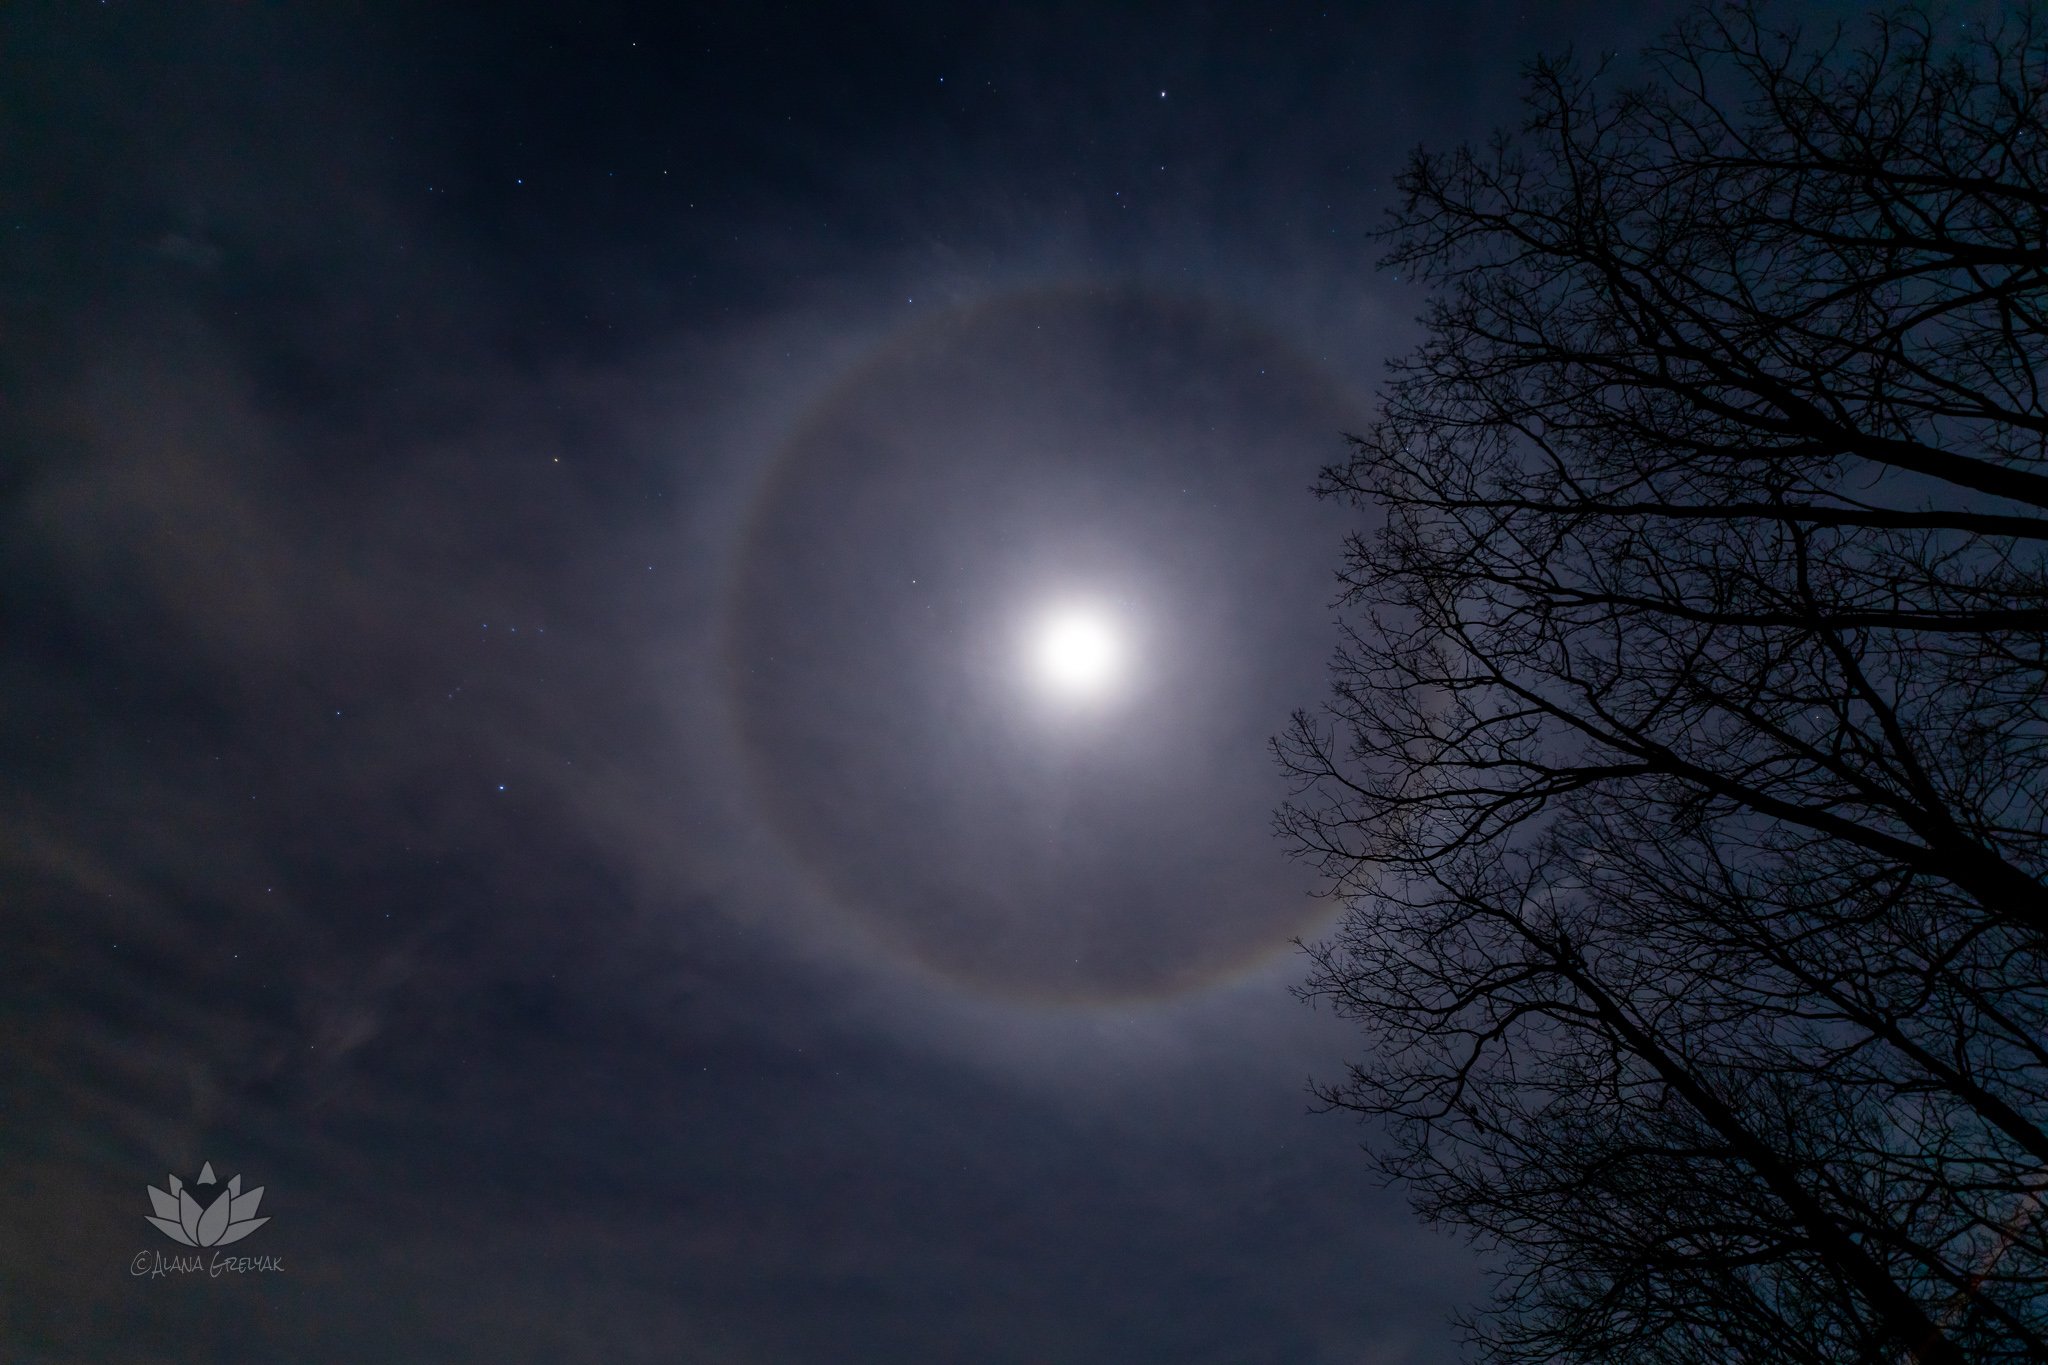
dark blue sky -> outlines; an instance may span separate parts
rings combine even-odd
[[[171,6],[15,3],[0,19],[0,1090],[0,1354],[8,1360],[1386,1363],[1453,1359],[1448,1313],[1479,1292],[1478,1262],[1373,1183],[1349,1120],[1307,1114],[1306,1079],[1340,1068],[1351,1039],[1288,993],[1325,913],[1266,827],[1284,790],[1262,746],[1321,687],[1344,514],[1306,491],[1368,412],[1380,362],[1413,342],[1420,297],[1370,267],[1401,158],[1514,122],[1520,64],[1541,51],[1635,51],[1674,11],[1638,5],[678,7],[222,4]],[[282,1271],[134,1276],[137,1253],[183,1251],[145,1223],[146,1188],[211,1164],[264,1189],[269,1223],[237,1246]],[[1047,697],[1018,650],[1037,612],[1073,600],[1107,612],[1129,657],[1115,688],[1083,708]]]

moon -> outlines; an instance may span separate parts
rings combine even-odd
[[[1046,613],[1038,623],[1032,641],[1031,660],[1036,677],[1046,689],[1059,696],[1078,700],[1098,697],[1110,690],[1122,671],[1124,649],[1114,623],[1102,612],[1085,606],[1065,606]]]
[[[727,580],[721,657],[738,777],[778,855],[885,960],[969,993],[1060,1008],[1169,998],[1226,980],[1321,932],[1331,910],[1271,840],[1271,720],[1325,684],[1329,563],[1353,515],[1298,494],[1329,434],[1356,428],[1359,401],[1283,340],[1218,304],[1090,284],[1031,287],[916,319],[813,396],[763,470]]]

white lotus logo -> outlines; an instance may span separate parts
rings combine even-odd
[[[169,1193],[151,1186],[147,1189],[156,1214],[146,1220],[179,1243],[197,1247],[210,1247],[239,1241],[270,1219],[254,1216],[265,1187],[242,1192],[240,1175],[233,1177],[224,1188],[219,1188],[210,1162],[204,1165],[194,1187],[212,1187],[195,1196],[193,1187],[186,1187],[175,1174],[168,1177]]]

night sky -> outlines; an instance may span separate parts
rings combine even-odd
[[[1453,1359],[1452,1311],[1480,1296],[1482,1262],[1375,1183],[1351,1119],[1309,1113],[1308,1078],[1338,1072],[1353,1038],[1290,992],[1334,908],[1270,832],[1285,787],[1265,743],[1324,690],[1341,541],[1360,516],[1308,492],[1368,417],[1383,361],[1416,343],[1422,296],[1372,265],[1402,158],[1514,123],[1522,63],[1543,51],[1636,52],[1676,10],[1633,5],[679,7],[43,3],[0,9],[0,1190],[0,1360],[68,1361],[1228,1362],[1373,1365]],[[149,1187],[208,1165],[264,1189],[265,1224],[234,1248],[282,1269],[136,1275],[137,1255],[184,1251],[148,1224]]]

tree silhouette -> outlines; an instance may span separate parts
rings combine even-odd
[[[1534,64],[1521,135],[1409,163],[1386,263],[1435,286],[1422,347],[1394,365],[1377,418],[1319,490],[1379,511],[1379,529],[1350,539],[1342,577],[1347,618],[1330,700],[1275,743],[1297,790],[1278,823],[1349,907],[1304,990],[1362,1025],[1368,1052],[1322,1099],[1379,1119],[1372,1151],[1429,1218],[1466,1229],[1499,1252],[1497,1298],[1468,1328],[1490,1360],[2048,1361],[2048,589],[2048,127],[2048,56],[2027,13],[1987,33],[1894,13],[1815,42],[1742,7],[1698,10],[1651,57],[1652,79],[1625,90],[1565,59]]]

